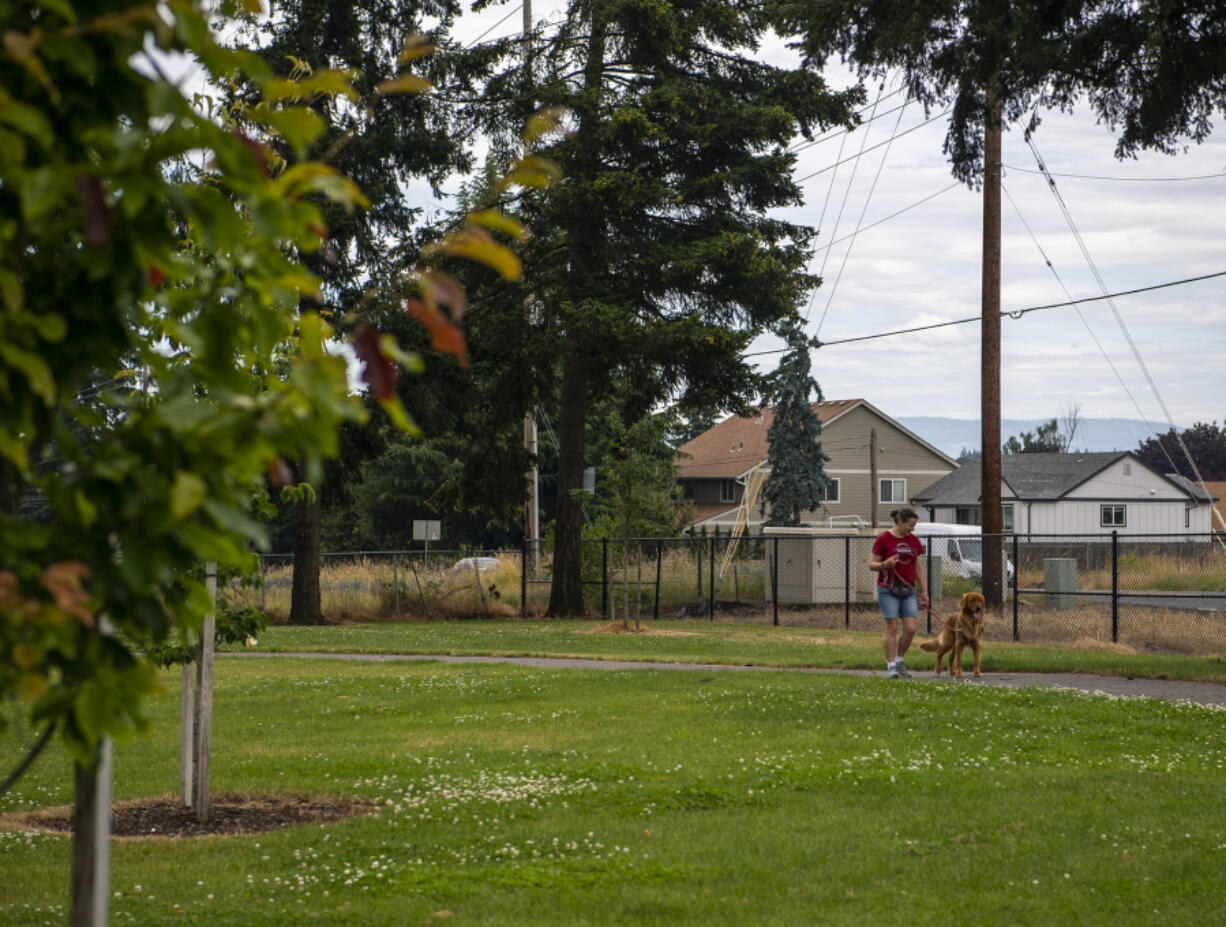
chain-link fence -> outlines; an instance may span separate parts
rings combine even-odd
[[[1220,535],[1119,535],[984,536],[968,533],[924,537],[924,567],[932,610],[920,616],[920,631],[934,634],[965,592],[980,590],[984,549],[999,548],[1006,585],[1001,612],[988,615],[985,638],[1171,653],[1214,654],[1226,652],[1226,548]],[[831,629],[878,630],[881,621],[876,599],[876,575],[867,568],[874,535],[823,532],[791,533],[783,529],[759,537],[640,538],[585,540],[580,547],[585,610],[594,619],[636,621],[678,619],[749,622]],[[518,549],[498,551],[449,550],[325,553],[319,583],[323,611],[328,620],[544,615],[549,603],[553,554],[547,546],[528,544]],[[280,621],[289,616],[294,567],[290,555],[265,555],[260,562],[264,586],[239,592]]]

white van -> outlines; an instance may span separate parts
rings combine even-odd
[[[943,572],[978,582],[982,581],[982,564],[983,556],[982,531],[981,526],[918,522],[913,533],[923,541],[926,554],[940,556],[943,562]],[[1005,563],[1007,586],[1013,586],[1014,566],[1006,554]]]

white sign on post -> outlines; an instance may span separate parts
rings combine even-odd
[[[425,565],[428,566],[428,546],[430,541],[439,541],[441,536],[441,522],[437,520],[413,520],[412,534],[413,540],[421,540],[425,542]]]

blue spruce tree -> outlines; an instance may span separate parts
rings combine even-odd
[[[793,318],[782,323],[779,330],[789,347],[773,378],[766,397],[773,401],[773,419],[768,430],[769,451],[767,461],[771,471],[762,489],[762,514],[770,514],[768,525],[799,526],[801,513],[818,509],[829,481],[823,465],[831,458],[821,448],[821,422],[810,396],[815,392],[817,403],[823,399],[820,387],[810,374],[810,345],[798,320]]]

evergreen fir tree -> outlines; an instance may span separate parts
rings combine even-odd
[[[575,615],[583,612],[579,491],[586,464],[585,427],[594,402],[615,395],[628,424],[670,400],[684,413],[715,408],[742,408],[761,386],[743,352],[755,336],[786,318],[815,280],[804,273],[812,230],[780,219],[776,208],[800,203],[789,146],[796,133],[850,121],[849,108],[860,96],[831,93],[819,74],[755,60],[758,44],[769,32],[763,4],[722,0],[574,0],[548,42],[539,41],[527,81],[518,46],[506,48],[509,67],[488,85],[480,127],[488,133],[505,132],[535,105],[557,106],[568,113],[565,137],[538,149],[560,167],[563,181],[516,204],[533,235],[525,246],[525,277],[519,299],[484,305],[470,299],[471,315],[517,313],[517,325],[534,333],[517,358],[520,367],[540,372],[542,393],[557,391],[560,450],[550,615]],[[530,294],[536,310],[530,322],[522,306]]]
[[[823,400],[820,387],[810,374],[810,345],[798,320],[790,319],[780,328],[789,348],[776,373],[769,396],[773,401],[773,419],[768,429],[768,463],[770,471],[762,490],[762,513],[770,513],[769,525],[799,526],[802,512],[816,510],[821,503],[829,480],[823,466],[831,458],[822,450],[820,418],[810,396],[816,392],[816,402]]]

